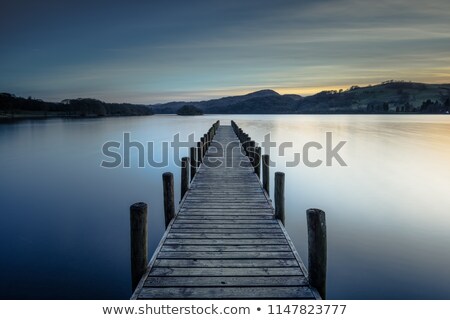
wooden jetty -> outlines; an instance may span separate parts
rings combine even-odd
[[[326,262],[326,247],[319,243],[325,238],[320,229],[322,225],[319,220],[319,230],[309,233],[309,244],[315,245],[315,255],[323,256],[310,262],[309,269],[316,273],[315,286],[310,280],[308,273],[284,227],[284,174],[276,179],[276,200],[280,212],[276,212],[269,197],[268,156],[261,156],[261,151],[234,122],[229,126],[220,126],[217,121],[190,154],[192,159],[183,158],[182,179],[182,198],[177,215],[173,213],[173,178],[169,172],[164,178],[165,209],[167,229],[148,266],[146,256],[146,226],[137,231],[133,213],[140,210],[146,214],[146,205],[142,203],[132,206],[132,256],[134,253],[134,292],[131,299],[319,299],[325,295],[324,286],[325,280],[323,254]],[[316,212],[311,212],[311,221],[315,221]],[[261,163],[264,181],[260,183]],[[189,185],[189,173],[194,174]],[[315,261],[323,265],[311,265]]]

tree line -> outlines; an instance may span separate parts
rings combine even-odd
[[[86,98],[72,99],[67,99],[58,103],[52,102],[46,102],[39,99],[16,97],[15,95],[7,93],[0,93],[0,114],[11,117],[20,116],[57,116],[80,117],[93,117],[116,116],[149,115],[153,114],[152,109],[145,105],[140,105],[125,103],[108,103],[95,99]]]

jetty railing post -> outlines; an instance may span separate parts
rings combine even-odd
[[[250,138],[249,138],[248,134],[244,134],[243,146],[244,146],[245,153],[248,157],[248,151],[250,142]]]
[[[182,200],[189,187],[189,159],[188,157],[184,157],[182,158],[181,167],[181,198]]]
[[[142,202],[131,205],[130,210],[130,226],[131,248],[131,263],[132,291],[134,292],[141,278],[146,271],[148,260],[148,238],[147,215],[147,204]]]
[[[250,159],[250,161],[254,169],[255,163],[255,145],[255,141],[251,140],[248,145],[247,148],[247,155]]]
[[[204,136],[200,138],[200,140],[202,151],[202,160],[203,158],[203,157],[206,152],[206,140],[205,136]]]
[[[208,147],[208,135],[206,134],[204,134],[203,149],[203,155],[205,155]]]
[[[269,195],[270,183],[269,179],[270,175],[269,166],[270,160],[270,156],[268,155],[263,155],[262,158],[262,167],[263,183],[263,187],[268,195]]]
[[[174,181],[173,174],[170,172],[166,172],[162,175],[163,179],[163,183],[164,205],[165,227],[167,228],[170,222],[174,217],[175,215],[174,192]]]
[[[192,181],[196,173],[196,148],[194,147],[190,147],[190,180]]]
[[[198,142],[197,145],[197,158],[196,156],[197,164],[197,169],[199,168],[201,163],[202,163],[203,157],[203,151],[202,153],[203,147],[202,142]]]
[[[327,236],[326,227],[325,212],[319,209],[308,209],[306,212],[307,217],[308,235],[308,267],[309,281],[310,285],[317,289],[322,299],[326,299],[326,286],[327,264]]]
[[[281,221],[285,226],[285,198],[284,194],[285,184],[285,174],[282,172],[276,172],[275,175],[275,218],[281,220]]]
[[[259,179],[261,178],[261,146],[260,148],[259,146],[255,148],[255,150],[254,157],[255,155],[254,164],[254,168],[255,172]]]

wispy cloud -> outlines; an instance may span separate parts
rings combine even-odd
[[[95,96],[110,101],[159,102],[173,100],[195,100],[230,94],[241,93],[270,87],[285,92],[291,88],[296,93],[309,94],[322,88],[344,88],[354,84],[367,84],[389,79],[400,79],[431,82],[450,82],[449,62],[450,46],[450,2],[446,0],[391,0],[371,1],[367,0],[281,1],[232,1],[216,3],[205,1],[180,2],[176,5],[163,2],[139,4],[135,6],[87,4],[83,7],[73,2],[73,11],[64,18],[64,8],[46,0],[36,10],[36,15],[26,13],[31,18],[18,27],[14,38],[10,33],[0,45],[0,90],[56,100],[60,98],[79,96]],[[3,17],[1,35],[5,34],[5,28],[13,26],[19,10],[11,3],[8,8],[9,15]],[[42,23],[35,25],[38,13]]]

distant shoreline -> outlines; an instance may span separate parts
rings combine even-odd
[[[19,115],[16,115],[13,117],[10,116],[0,115],[0,124],[16,123],[22,121],[39,120],[62,119],[71,119],[75,120],[92,119],[112,118],[131,117],[136,117],[153,116],[151,115],[118,115],[104,116],[90,115],[86,116],[56,115],[40,115],[23,114]],[[261,114],[246,113],[234,114],[221,113],[215,114],[204,114],[204,116],[213,116],[217,115],[229,116],[236,115],[234,116],[247,115],[282,115],[289,116],[296,115],[294,116],[311,115],[321,116],[332,115],[364,115],[368,116],[385,115],[395,116],[410,115],[420,115],[424,116],[433,115],[450,115],[446,114],[426,113],[421,114],[410,112],[412,113],[315,113],[317,114],[310,113],[298,114],[300,113],[286,114],[277,114],[273,113]],[[185,117],[191,115],[164,114],[153,114],[156,116],[162,115],[163,116],[176,116]]]
[[[13,116],[10,115],[0,114],[0,123],[9,123],[30,120],[38,120],[61,119],[90,119],[113,118],[130,117],[134,117],[153,116],[151,115],[104,115],[106,116],[90,115],[83,116],[75,115],[53,115],[31,114],[17,114]]]

